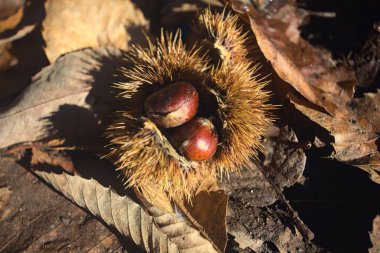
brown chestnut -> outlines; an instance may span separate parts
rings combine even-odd
[[[217,148],[218,140],[218,136],[215,128],[211,121],[207,119],[203,118],[195,118],[190,121],[174,130],[173,135],[171,139],[173,146],[184,156],[188,159],[194,161],[202,161],[210,159],[214,154]]]
[[[181,81],[170,84],[147,97],[144,107],[148,117],[159,126],[166,128],[176,127],[183,124],[193,118],[197,112],[199,102],[199,98],[197,90],[190,83]]]

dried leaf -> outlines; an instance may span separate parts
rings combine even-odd
[[[257,162],[251,164],[252,167],[241,172],[241,174],[230,175],[230,178],[223,178],[221,185],[229,194],[235,198],[239,198],[243,202],[256,207],[262,207],[270,205],[280,198],[284,187],[289,187],[300,181],[306,164],[306,156],[301,148],[299,147],[298,140],[293,130],[285,127],[280,130],[279,137],[274,141],[266,140],[264,150],[265,160],[262,165]],[[249,196],[248,200],[245,196]]]
[[[254,207],[237,199],[233,199],[229,203],[231,207],[228,213],[227,219],[228,229],[229,233],[233,236],[234,240],[242,250],[237,251],[240,252],[311,252],[324,252],[305,238],[295,226],[296,222],[292,216],[292,212],[277,202],[270,206],[264,208]]]
[[[140,247],[149,252],[216,252],[211,243],[204,238],[198,230],[191,226],[189,222],[183,217],[170,213],[163,212],[155,206],[148,207],[146,211],[143,208],[124,193],[117,193],[111,188],[108,185],[104,186],[94,179],[87,179],[77,175],[69,175],[65,173],[58,174],[41,170],[35,170],[35,173],[41,177],[68,198],[78,205],[89,210],[90,212],[104,220],[107,224],[113,226],[124,235],[131,239]],[[106,170],[100,172],[100,174],[107,174]],[[108,177],[103,175],[98,178]],[[115,183],[115,178],[112,183]]]
[[[67,0],[50,0],[46,2],[46,17],[43,23],[43,36],[47,46],[45,50],[50,62],[53,62],[62,54],[75,50],[88,47],[111,46],[122,49],[127,49],[130,43],[137,43],[145,41],[143,33],[143,29],[148,29],[148,23],[143,14],[130,0],[118,0],[106,1],[98,0],[89,2],[84,0],[79,1]]]
[[[376,253],[380,252],[380,216],[378,215],[374,218],[373,223],[372,232],[370,233],[370,237],[372,244],[372,248],[369,249],[369,253]]]
[[[224,252],[227,242],[226,225],[225,221],[226,217],[227,197],[223,190],[220,190],[214,178],[208,178],[199,186],[195,195],[190,199],[192,200],[183,199],[183,196],[175,197],[173,199],[169,199],[168,195],[158,188],[150,185],[139,186],[139,188],[135,187],[135,192],[146,208],[157,207],[172,213],[186,217],[201,233],[205,237],[215,246],[213,252],[217,248],[219,252]]]
[[[249,4],[238,0],[233,0],[232,4],[235,10],[248,16],[253,31],[256,37],[259,46],[265,57],[271,62],[276,73],[298,91],[308,102],[296,97],[295,92],[289,90],[287,92],[296,108],[312,120],[329,131],[334,138],[333,146],[336,152],[333,156],[340,161],[344,161],[362,168],[370,173],[373,180],[379,183],[379,149],[377,141],[378,114],[377,110],[379,97],[374,94],[372,100],[368,97],[360,99],[353,98],[355,84],[353,71],[345,66],[339,66],[332,58],[330,53],[325,49],[314,47],[304,40],[290,41],[287,34],[287,30],[292,22],[285,23],[277,19],[266,19]],[[369,108],[361,112],[354,108],[359,104],[368,104]]]
[[[289,204],[282,192],[285,187],[289,187],[302,180],[302,174],[305,168],[306,162],[306,157],[296,136],[293,130],[288,127],[283,127],[280,131],[277,140],[266,140],[264,151],[265,159],[261,164],[257,162],[252,163],[252,167],[246,170],[242,171],[241,175],[230,175],[229,179],[223,179],[222,186],[228,193],[230,200],[230,207],[227,217],[228,232],[232,234],[241,248],[249,248],[254,251],[261,252],[265,251],[265,243],[269,241],[273,242],[278,248],[284,251],[292,251],[292,249],[309,247],[307,243],[302,241],[313,239],[313,234],[301,220]],[[288,221],[293,227],[293,233],[286,227],[287,225],[277,219],[278,215],[288,216]],[[282,206],[281,208],[274,204],[277,199]],[[268,207],[268,209],[263,209],[262,207]],[[268,230],[274,232],[266,233]],[[273,204],[272,207],[267,206]],[[269,218],[262,218],[266,216]]]
[[[71,159],[66,155],[64,151],[56,150],[50,150],[46,148],[40,147],[32,147],[32,154],[33,152],[31,163],[32,165],[41,164],[48,164],[54,166],[58,166],[65,170],[65,171],[69,173],[73,173],[74,171],[74,165]]]
[[[372,126],[373,132],[380,133],[380,116],[379,118],[380,110],[380,90],[376,93],[368,93],[364,94],[364,97],[360,98],[356,98],[350,101],[349,107],[352,108],[353,112],[363,118]]]
[[[193,198],[191,199],[191,203],[187,201],[183,202],[185,212],[194,225],[204,233],[206,237],[212,241],[221,252],[225,251],[227,241],[226,224],[227,196],[225,192],[219,188],[214,178],[208,178],[201,184]]]
[[[110,107],[113,101],[110,86],[115,80],[114,74],[120,63],[120,51],[110,48],[100,48],[98,49],[88,49],[71,53],[59,58],[55,64],[47,67],[35,76],[31,85],[11,104],[0,111],[0,134],[2,138],[0,149],[19,143],[36,141],[43,138],[47,141],[53,139],[63,139],[66,145],[76,146],[80,143],[90,144],[98,141],[104,125],[104,120],[108,117]]]
[[[268,19],[264,17],[254,9],[252,5],[238,0],[232,0],[232,6],[237,12],[246,14],[249,18],[251,27],[256,37],[257,42],[263,54],[271,63],[274,69],[280,77],[292,86],[307,99],[311,102],[325,109],[326,111],[335,116],[346,115],[348,112],[345,105],[353,95],[354,79],[354,72],[344,66],[340,66],[332,59],[331,55],[327,50],[313,46],[301,38],[293,42],[288,38],[287,33],[290,24],[276,19]]]
[[[24,8],[23,9],[24,4],[24,0],[2,0],[0,4],[0,34],[6,30],[14,28],[21,20],[23,16]]]
[[[9,103],[16,95],[21,93],[24,88],[30,84],[31,77],[41,70],[45,66],[49,63],[42,48],[43,44],[40,31],[40,25],[38,25],[44,17],[43,8],[43,1],[21,1],[24,6],[23,16],[19,24],[15,27],[4,32],[0,35],[0,62],[2,61],[0,68],[0,102]],[[3,50],[1,49],[7,44],[7,49]]]
[[[8,44],[0,45],[0,72],[4,72],[6,70],[12,65],[14,65],[15,61],[17,61],[12,55],[10,52],[11,46],[11,45],[9,42]]]
[[[380,97],[379,92],[375,94],[368,94],[364,97],[359,99],[354,98],[349,102],[345,108],[349,112],[348,116],[342,117],[334,117],[311,106],[294,95],[291,96],[291,101],[295,106],[299,110],[313,121],[329,131],[334,138],[333,146],[335,150],[333,157],[340,161],[343,161],[361,168],[369,173],[373,181],[380,183],[380,159],[378,143],[379,124],[380,110],[379,112]]]

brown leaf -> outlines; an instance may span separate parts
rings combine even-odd
[[[227,244],[226,223],[227,197],[224,191],[219,188],[214,178],[207,178],[200,186],[191,201],[184,201],[183,205],[184,211],[195,226],[204,233],[206,237],[212,241],[221,252],[225,252],[226,242]]]
[[[215,251],[224,252],[227,243],[226,224],[226,217],[227,197],[223,190],[220,190],[214,178],[207,178],[199,187],[195,195],[189,200],[185,200],[182,196],[171,199],[159,188],[149,185],[140,186],[134,188],[136,193],[140,200],[146,208],[158,207],[166,211],[177,215],[186,217],[201,233],[204,237],[211,241],[215,248],[212,250]]]
[[[0,101],[7,103],[23,90],[30,82],[31,77],[48,64],[48,61],[43,50],[43,45],[42,36],[40,33],[40,25],[38,25],[44,17],[43,8],[43,1],[31,1],[22,1],[23,5],[25,3],[22,19],[16,27],[7,30],[0,35],[0,48],[4,47],[4,45],[8,45],[6,50],[0,50],[0,61],[2,61],[0,68]]]
[[[149,252],[216,252],[212,244],[202,236],[200,232],[189,223],[184,217],[171,213],[164,212],[154,206],[149,206],[145,211],[140,205],[130,198],[118,183],[121,183],[115,178],[109,176],[114,174],[109,171],[105,165],[103,168],[91,168],[91,164],[84,162],[83,165],[87,166],[90,171],[91,180],[77,175],[69,175],[63,172],[59,174],[39,169],[34,172],[41,177],[68,198],[78,205],[89,210],[93,214],[104,220],[108,225],[113,226],[121,233],[131,239],[140,247]],[[110,178],[111,184],[104,183],[105,178]],[[82,168],[75,169],[85,174]],[[119,190],[115,190],[109,185],[116,186]],[[94,169],[97,171],[96,176],[93,172]],[[99,165],[93,164],[93,166],[99,167]]]
[[[43,23],[43,36],[46,43],[46,53],[50,62],[53,62],[62,54],[75,50],[88,47],[111,46],[122,49],[127,49],[130,43],[137,43],[145,41],[143,34],[143,29],[148,29],[148,23],[139,9],[131,1],[115,0],[111,2],[99,0],[89,2],[84,0],[79,1],[65,0],[50,0],[46,2],[46,17]]]
[[[11,66],[14,65],[15,61],[17,61],[12,55],[10,52],[11,46],[11,44],[9,43],[7,44],[0,45],[0,72],[2,72],[6,70]]]
[[[238,0],[233,0],[232,5],[235,10],[248,16],[252,30],[256,37],[257,42],[264,56],[271,62],[274,69],[281,78],[287,82],[306,98],[311,102],[321,107],[331,114],[338,116],[348,114],[345,105],[353,95],[354,79],[354,72],[344,66],[339,66],[332,58],[330,53],[325,49],[314,47],[301,38],[292,42],[287,36],[287,31],[289,24],[276,19],[268,19],[264,17],[254,9],[252,5],[243,2]]]
[[[24,1],[20,0],[2,0],[0,3],[0,34],[6,30],[14,28],[21,20],[23,16],[24,9],[23,7],[24,5]]]
[[[31,163],[32,165],[41,164],[48,164],[52,166],[58,166],[65,170],[68,173],[73,173],[74,171],[74,165],[71,159],[66,155],[64,151],[56,150],[50,150],[46,148],[41,147],[37,148],[38,147],[32,147],[32,154],[33,152]]]
[[[329,131],[334,138],[333,146],[335,150],[333,157],[340,161],[348,162],[350,164],[360,167],[369,173],[373,181],[380,183],[379,177],[380,167],[380,159],[378,143],[379,123],[380,112],[378,108],[380,103],[379,93],[374,94],[368,94],[364,97],[359,99],[355,98],[348,102],[346,109],[349,112],[347,116],[335,117],[328,114],[317,109],[298,98],[294,95],[291,95],[291,101],[295,106],[299,110],[313,121]]]
[[[370,234],[370,238],[372,243],[372,247],[369,249],[369,253],[376,253],[380,252],[380,216],[378,215],[374,218],[373,223],[372,231]]]
[[[289,187],[300,181],[306,164],[306,156],[298,143],[298,140],[293,130],[285,127],[280,130],[279,137],[275,140],[266,140],[264,149],[265,161],[261,164],[257,162],[253,163],[251,168],[242,171],[240,175],[236,174],[230,175],[229,178],[223,178],[221,185],[229,194],[235,198],[239,198],[242,202],[246,202],[253,206],[258,207],[268,206],[278,200],[282,194],[284,187]]]
[[[97,49],[87,49],[67,54],[57,60],[55,64],[47,67],[35,76],[31,85],[11,104],[0,112],[0,134],[2,138],[0,149],[19,143],[36,141],[42,139],[46,141],[53,139],[60,139],[65,141],[65,145],[79,146],[99,142],[99,137],[102,131],[105,119],[109,116],[109,109],[113,101],[110,86],[115,80],[114,74],[120,63],[120,51],[110,48],[101,48]]]
[[[289,204],[282,192],[285,187],[289,187],[302,180],[302,174],[305,168],[306,162],[306,156],[302,150],[303,144],[299,143],[294,131],[288,127],[282,127],[279,132],[279,136],[273,140],[267,140],[264,144],[264,152],[265,158],[262,163],[256,162],[252,163],[252,167],[246,170],[242,171],[241,175],[230,175],[229,179],[223,179],[221,186],[228,192],[230,208],[228,212],[228,232],[232,234],[239,246],[243,248],[247,247],[253,250],[260,252],[265,251],[265,243],[270,240],[278,247],[284,251],[292,251],[293,248],[309,248],[308,244],[302,241],[313,239],[313,234],[301,220]],[[277,215],[287,216],[288,221],[293,227],[293,233],[286,227],[287,225],[278,220]],[[268,216],[267,221],[261,220],[263,216]],[[269,210],[261,208],[272,205]],[[274,233],[264,233],[269,230]],[[283,206],[280,208],[276,207],[279,205]],[[278,204],[273,204],[276,200]]]
[[[353,112],[354,113],[362,118],[363,118],[372,126],[373,132],[380,133],[380,91],[379,89],[377,93],[368,93],[364,94],[364,97],[351,100],[349,105]]]
[[[227,218],[228,232],[233,236],[234,240],[242,250],[238,252],[311,252],[324,252],[305,238],[295,226],[295,220],[290,211],[278,202],[267,207],[263,208],[255,207],[242,202],[238,199],[233,199],[229,201],[230,209]]]

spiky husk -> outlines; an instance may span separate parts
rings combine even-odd
[[[175,36],[167,35],[167,40],[163,34],[157,45],[149,44],[149,49],[143,49],[135,46],[126,56],[126,63],[132,67],[121,70],[127,81],[115,85],[120,91],[120,98],[123,105],[122,110],[117,112],[114,123],[108,128],[107,133],[112,145],[110,155],[117,158],[117,164],[119,168],[125,175],[127,179],[126,183],[130,186],[138,184],[153,183],[161,188],[172,196],[184,195],[189,197],[200,181],[215,172],[210,170],[209,162],[190,162],[178,154],[164,135],[148,118],[144,117],[144,101],[151,94],[168,84],[178,81],[186,81],[193,84],[199,92],[206,89],[206,61],[195,48],[187,50],[180,39],[179,32]]]
[[[205,9],[199,16],[194,31],[201,39],[200,45],[206,50],[208,50],[208,54],[213,58],[213,64],[216,65],[220,64],[233,66],[233,65],[238,63],[245,59],[249,51],[255,48],[255,44],[248,35],[249,31],[244,31],[243,26],[238,23],[238,16],[227,13],[225,9],[222,13],[212,13],[210,9]]]
[[[212,68],[211,75],[214,95],[218,103],[218,114],[223,131],[220,131],[222,135],[221,141],[220,150],[214,158],[213,165],[218,172],[227,172],[236,171],[247,166],[251,158],[257,156],[257,152],[261,149],[261,141],[262,137],[266,136],[272,121],[272,118],[269,112],[274,107],[268,104],[269,96],[269,92],[263,90],[267,83],[261,79],[261,81],[255,73],[259,65],[252,65],[252,57],[250,54],[256,50],[256,43],[244,28],[239,22],[238,16],[230,13],[226,13],[226,9],[221,13],[212,13],[210,9],[206,9],[199,16],[196,30],[204,39],[200,46],[205,46],[204,40],[211,42],[213,47],[218,49],[219,58],[222,59]]]
[[[225,45],[229,45],[228,50],[241,58],[237,62],[224,64],[213,65],[211,60],[202,48],[197,46],[187,50],[181,41],[180,34],[162,36],[155,46],[150,41],[148,50],[135,46],[126,56],[127,65],[132,66],[122,71],[126,81],[116,85],[120,92],[120,97],[123,102],[123,109],[118,111],[114,123],[108,128],[107,133],[112,145],[111,155],[117,158],[117,164],[126,176],[128,185],[155,184],[172,196],[179,196],[183,195],[189,198],[202,180],[217,173],[225,173],[237,171],[247,166],[250,160],[258,154],[262,137],[266,135],[271,124],[271,118],[268,112],[272,107],[267,104],[270,95],[263,89],[266,83],[258,79],[255,75],[256,68],[246,58],[246,49],[244,45],[245,37],[236,25],[236,17],[222,14],[212,16],[211,12],[206,12],[202,17],[208,25],[209,30],[222,32],[217,36]],[[197,115],[211,119],[216,127],[219,138],[218,148],[212,159],[204,162],[195,162],[189,161],[177,153],[166,138],[164,133],[155,124],[145,117],[144,109],[144,101],[152,93],[175,81],[185,81],[193,84],[198,91],[200,98],[200,108]],[[232,35],[228,33],[228,29],[233,30]]]
[[[211,74],[213,83],[212,89],[218,103],[218,108],[217,112],[221,124],[219,132],[220,140],[220,146],[217,153],[213,159],[213,167],[220,173],[237,171],[248,166],[249,162],[253,157],[257,157],[258,151],[262,148],[261,144],[262,140],[267,134],[272,122],[272,118],[269,112],[273,107],[268,102],[270,96],[269,92],[263,89],[267,83],[259,79],[255,75],[256,67],[249,67],[249,64],[244,61],[232,68],[223,66],[219,68],[214,69]]]

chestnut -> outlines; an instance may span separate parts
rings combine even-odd
[[[194,161],[202,161],[210,159],[216,151],[218,142],[218,135],[214,126],[211,121],[205,118],[195,118],[190,121],[174,130],[171,140],[172,144],[180,153],[188,159]]]
[[[194,117],[197,112],[199,101],[199,96],[197,90],[189,82],[180,81],[178,82],[172,83],[152,94],[147,98],[144,105],[147,116],[156,124],[161,127],[166,128],[176,127],[185,123]]]

